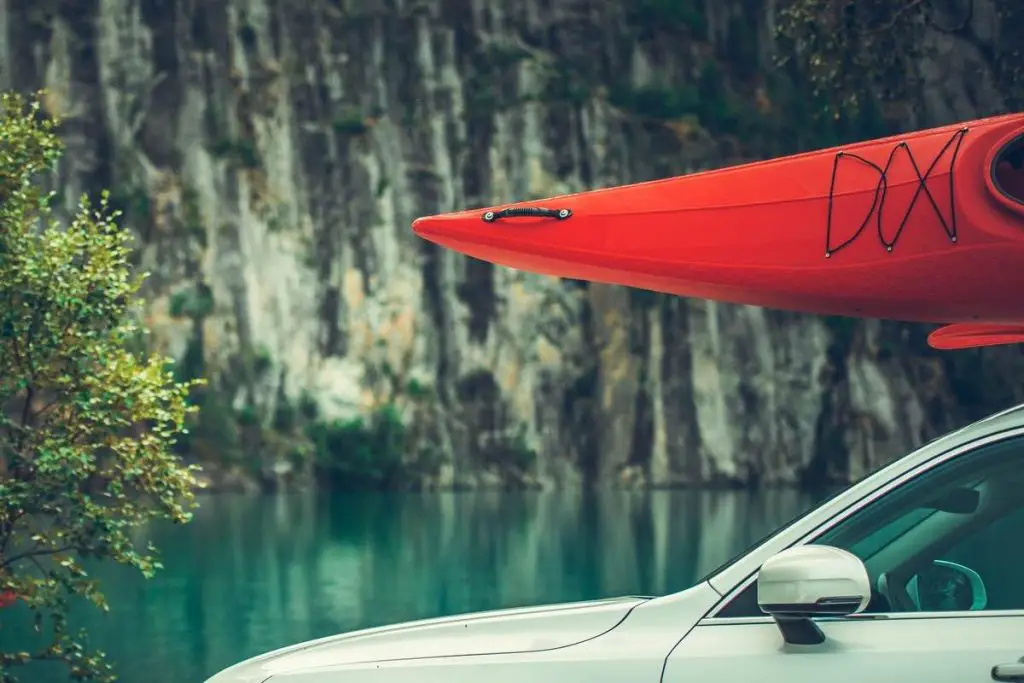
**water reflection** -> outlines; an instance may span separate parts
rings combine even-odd
[[[696,578],[810,506],[811,499],[795,492],[575,492],[517,494],[487,493],[411,495],[286,495],[274,497],[221,496],[206,498],[193,523],[185,528],[156,527],[149,534],[163,553],[166,569],[150,582],[122,569],[103,568],[99,573],[107,583],[112,612],[104,617],[85,607],[75,619],[97,634],[97,641],[118,663],[122,681],[156,683],[198,681],[233,662],[277,647],[346,630],[399,621],[494,608],[627,594],[664,594],[688,587]],[[11,636],[17,614],[4,614],[4,640]],[[36,672],[24,679],[40,683],[60,680]]]

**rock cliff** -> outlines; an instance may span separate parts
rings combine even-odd
[[[1019,56],[1010,50],[1013,4],[996,0],[866,3],[844,12],[839,0],[2,0],[0,31],[6,37],[0,87],[27,90],[46,87],[45,107],[61,118],[66,149],[57,189],[69,209],[81,193],[106,188],[140,243],[140,264],[152,273],[147,288],[150,346],[175,356],[181,373],[211,377],[188,453],[226,469],[255,469],[270,479],[314,462],[341,481],[377,483],[413,479],[444,486],[593,481],[653,485],[810,482],[853,479],[934,435],[1019,399],[1024,366],[1017,348],[938,355],[924,349],[922,327],[817,318],[530,276],[447,254],[415,239],[408,226],[416,215],[666,176],[860,137],[1003,111],[1013,106]],[[858,103],[858,114],[834,119],[819,112]],[[787,67],[774,66],[777,53],[794,57]]]

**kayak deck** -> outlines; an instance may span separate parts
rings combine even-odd
[[[793,156],[666,179],[558,196],[543,200],[432,216],[415,220],[413,228],[419,236],[472,257],[533,273],[628,286],[683,296],[814,313],[937,323],[1024,325],[1024,129],[1024,115],[1014,114]],[[974,338],[962,329],[936,341]]]

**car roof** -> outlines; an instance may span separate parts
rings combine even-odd
[[[969,433],[968,441],[983,435],[1021,426],[1024,426],[1024,403],[1002,411],[998,412],[974,422],[963,428],[961,432]]]
[[[940,453],[955,449],[964,444],[1004,431],[1024,426],[1024,404],[1020,404],[992,414],[960,428],[944,434],[916,448],[911,452],[891,462],[885,469],[895,470],[909,470],[926,460]]]

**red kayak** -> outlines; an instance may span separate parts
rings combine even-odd
[[[811,313],[951,324],[935,332],[929,340],[937,348],[958,348],[1024,341],[1024,114],[1010,114],[808,153],[661,180],[416,219],[412,227],[419,236],[478,259],[541,274],[628,286],[683,296]]]

